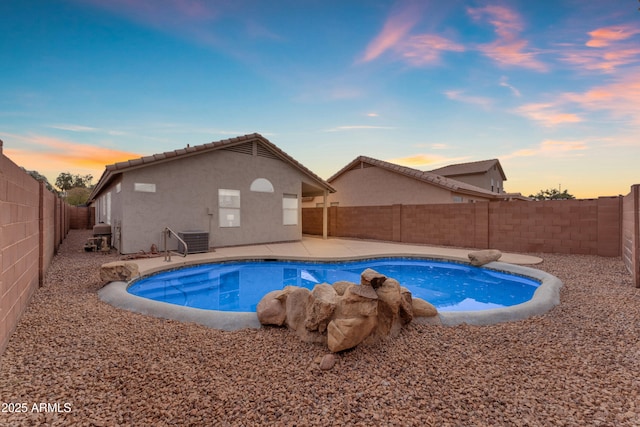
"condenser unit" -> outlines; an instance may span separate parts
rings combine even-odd
[[[209,248],[209,233],[201,231],[183,231],[178,233],[179,237],[186,243],[187,247],[188,254],[208,252]],[[184,245],[179,241],[178,248],[178,252],[184,252]]]

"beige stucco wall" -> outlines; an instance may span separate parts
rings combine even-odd
[[[365,167],[365,168],[349,170],[330,183],[336,189],[336,193],[330,194],[328,198],[329,203],[338,203],[338,206],[374,206],[400,204],[423,204],[450,203],[454,202],[454,196],[461,196],[463,202],[468,202],[470,198],[480,201],[482,199],[454,193],[449,190],[439,187],[377,167]],[[322,197],[317,197],[312,201],[304,202],[304,207],[315,207],[317,203],[322,203]]]
[[[500,192],[500,193],[504,192],[504,184],[499,170],[495,166],[485,173],[477,174],[454,176],[450,178],[463,182],[497,193]],[[492,190],[492,180],[493,178],[494,186]]]
[[[112,246],[121,251],[120,232],[120,226],[122,222],[123,208],[122,178],[121,177],[113,181],[111,185],[102,192],[95,204],[95,214],[96,224],[103,223],[111,225],[112,233]],[[107,204],[106,199],[110,193],[111,202]],[[148,251],[150,247],[138,249]]]
[[[217,150],[125,172],[122,178],[120,201],[116,202],[112,194],[112,223],[118,216],[114,209],[122,211],[122,253],[132,253],[142,250],[148,250],[153,243],[163,249],[162,229],[167,226],[176,232],[185,231],[204,231],[210,233],[210,247],[297,240],[301,238],[301,213],[299,208],[297,225],[283,225],[283,194],[295,194],[300,198],[304,174],[289,164],[276,159],[222,150]],[[240,227],[225,228],[219,227],[218,208],[218,189],[240,190]],[[274,187],[274,193],[262,193],[250,191],[250,185],[256,178],[267,178]],[[152,193],[134,191],[134,183],[155,184],[156,191]],[[169,239],[169,248],[177,248],[177,239]]]

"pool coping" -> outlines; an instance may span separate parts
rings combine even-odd
[[[502,271],[535,279],[541,282],[530,301],[508,307],[476,311],[462,311],[440,312],[434,317],[426,318],[413,318],[416,323],[442,324],[448,326],[453,326],[461,324],[484,325],[521,320],[545,313],[560,303],[560,290],[563,285],[562,281],[553,275],[534,268],[500,262],[491,262],[481,267],[493,270]],[[196,323],[213,328],[230,331],[247,328],[262,328],[255,312],[232,312],[200,309],[156,301],[128,293],[127,288],[137,277],[128,282],[116,281],[109,283],[98,291],[99,299],[121,309],[160,318]],[[362,260],[389,257],[410,257],[440,261],[453,261],[469,265],[469,261],[456,257],[428,256],[424,254],[415,254],[399,253],[392,255],[387,254],[376,256],[368,255],[349,257],[315,258],[283,256],[239,256],[221,257],[214,260],[187,260],[164,267],[159,267],[146,270],[145,275],[165,270],[174,269],[191,265],[253,259],[266,259],[327,262],[336,261]]]

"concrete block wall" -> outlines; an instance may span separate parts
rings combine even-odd
[[[331,217],[329,230],[335,235],[343,237],[362,238],[391,241],[393,238],[393,206],[383,206],[367,207],[346,207],[329,209],[330,219]],[[335,211],[335,217],[331,216]]]
[[[552,201],[526,202],[502,202],[490,203],[490,215],[489,231],[491,247],[505,251],[528,252],[543,252],[577,254],[598,254],[599,249],[598,232],[598,200],[554,200]]]
[[[486,246],[486,233],[481,229],[487,225],[482,223],[483,219],[482,211],[487,206],[476,206],[476,204],[435,204],[431,205],[406,205],[402,207],[402,233],[400,241],[410,243],[426,243],[444,246],[461,246],[482,247]]]
[[[39,258],[39,283],[41,287],[44,282],[44,276],[46,269],[50,264],[60,243],[56,239],[56,215],[46,214],[56,212],[56,205],[59,200],[53,193],[47,191],[43,183],[40,183],[40,196],[41,200],[40,207],[40,213]]]
[[[623,202],[621,197],[601,197],[597,199],[577,200],[562,200],[531,202],[496,202],[465,204],[402,205],[356,207],[333,207],[329,209],[329,236],[362,238],[413,243],[476,248],[491,248],[514,252],[539,252],[594,255],[615,257],[621,255],[622,245],[622,214]],[[318,235],[322,234],[322,208],[304,208],[303,213],[303,232]]]
[[[70,206],[69,209],[70,229],[91,229],[95,223],[95,207],[82,207]],[[320,226],[322,226],[322,222],[320,222]],[[323,219],[320,216],[320,221]]]
[[[40,248],[40,184],[11,161],[0,152],[0,352],[4,351],[11,334],[39,284]]]
[[[633,275],[635,287],[640,287],[640,185],[633,185],[631,189],[630,193],[623,198],[622,203],[622,221],[621,244],[622,259],[627,269]]]
[[[2,153],[2,141],[0,141],[0,354],[4,351],[11,335],[36,289],[43,284],[45,274],[59,246],[67,235],[70,225],[69,206],[25,172]]]

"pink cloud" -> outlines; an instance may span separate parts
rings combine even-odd
[[[629,121],[636,125],[640,125],[640,74],[640,68],[636,68],[624,76],[610,83],[594,87],[584,92],[568,92],[560,95],[552,101],[545,103],[536,103],[523,105],[517,109],[516,113],[547,126],[553,126],[561,124],[582,122],[584,117],[590,112],[596,112],[602,117],[605,113],[619,121]],[[566,112],[567,109],[578,110],[580,113]]]
[[[465,103],[479,105],[484,107],[488,107],[492,104],[492,100],[488,98],[466,95],[463,91],[457,90],[452,90],[448,91],[443,92],[449,99]]]
[[[640,34],[640,28],[637,28],[630,25],[622,25],[618,26],[613,26],[600,28],[588,33],[592,38],[586,43],[586,46],[593,47],[603,47],[610,46],[612,43],[628,39],[637,34]]]
[[[232,2],[212,2],[201,0],[74,0],[81,3],[89,4],[96,8],[105,10],[111,13],[150,28],[210,47],[217,49],[225,48],[229,49],[234,53],[232,49],[225,46],[223,38],[219,37],[211,23],[215,22],[223,17],[229,18],[230,15],[243,17],[239,5]]]
[[[515,110],[519,114],[530,119],[538,122],[545,126],[549,127],[567,123],[574,123],[581,122],[582,118],[578,115],[573,113],[560,112],[559,108],[559,104],[549,103],[535,103],[522,106]]]
[[[584,151],[588,149],[587,144],[583,141],[544,140],[536,147],[532,148],[520,149],[510,153],[500,156],[503,160],[520,157],[532,157],[536,156],[551,157],[565,157],[571,155],[575,155],[582,156]]]
[[[585,109],[596,111],[608,111],[614,117],[623,119],[628,117],[635,123],[640,125],[640,89],[640,68],[635,70],[624,77],[610,84],[595,87],[583,93],[567,93],[563,95],[564,101],[574,103]]]
[[[583,69],[590,70],[596,70],[606,72],[611,72],[622,66],[640,62],[640,48],[630,47],[613,50],[604,51],[600,50],[576,51],[565,53],[562,60],[568,63],[576,65]]]
[[[587,70],[594,70],[606,72],[611,72],[623,66],[640,62],[640,48],[637,41],[633,42],[628,39],[640,34],[640,29],[630,25],[620,25],[600,28],[588,33],[591,38],[584,44],[589,49],[574,49],[564,53],[562,60],[566,62],[580,67]]]
[[[366,62],[374,60],[388,50],[399,44],[417,23],[420,17],[419,8],[418,4],[414,2],[410,2],[402,8],[394,10],[385,23],[381,31],[369,44],[365,50],[362,61]]]
[[[415,65],[423,65],[436,62],[440,59],[441,52],[446,51],[462,52],[466,50],[463,45],[454,42],[438,35],[428,34],[423,34],[410,37],[406,42],[399,45],[398,49],[403,57],[409,62]]]
[[[528,42],[520,38],[519,35],[523,30],[524,26],[519,15],[513,11],[501,6],[487,6],[480,8],[468,8],[467,12],[476,21],[486,21],[494,27],[494,31],[498,38],[493,42],[478,46],[478,50],[501,65],[506,66],[513,66],[532,69],[539,71],[546,71],[548,66],[536,59],[537,53],[527,50]]]
[[[512,38],[523,30],[523,24],[518,14],[511,10],[501,6],[492,5],[480,8],[468,8],[467,11],[474,20],[480,21],[486,18],[489,23],[495,27],[495,32],[500,38],[507,39]]]
[[[411,35],[411,32],[421,18],[426,3],[413,1],[399,4],[403,5],[393,10],[387,19],[381,31],[367,46],[359,62],[368,62],[376,59],[388,51],[392,52],[399,58],[415,66],[421,66],[438,62],[442,52],[447,51],[461,52],[465,50],[464,46],[437,34],[424,33]]]

